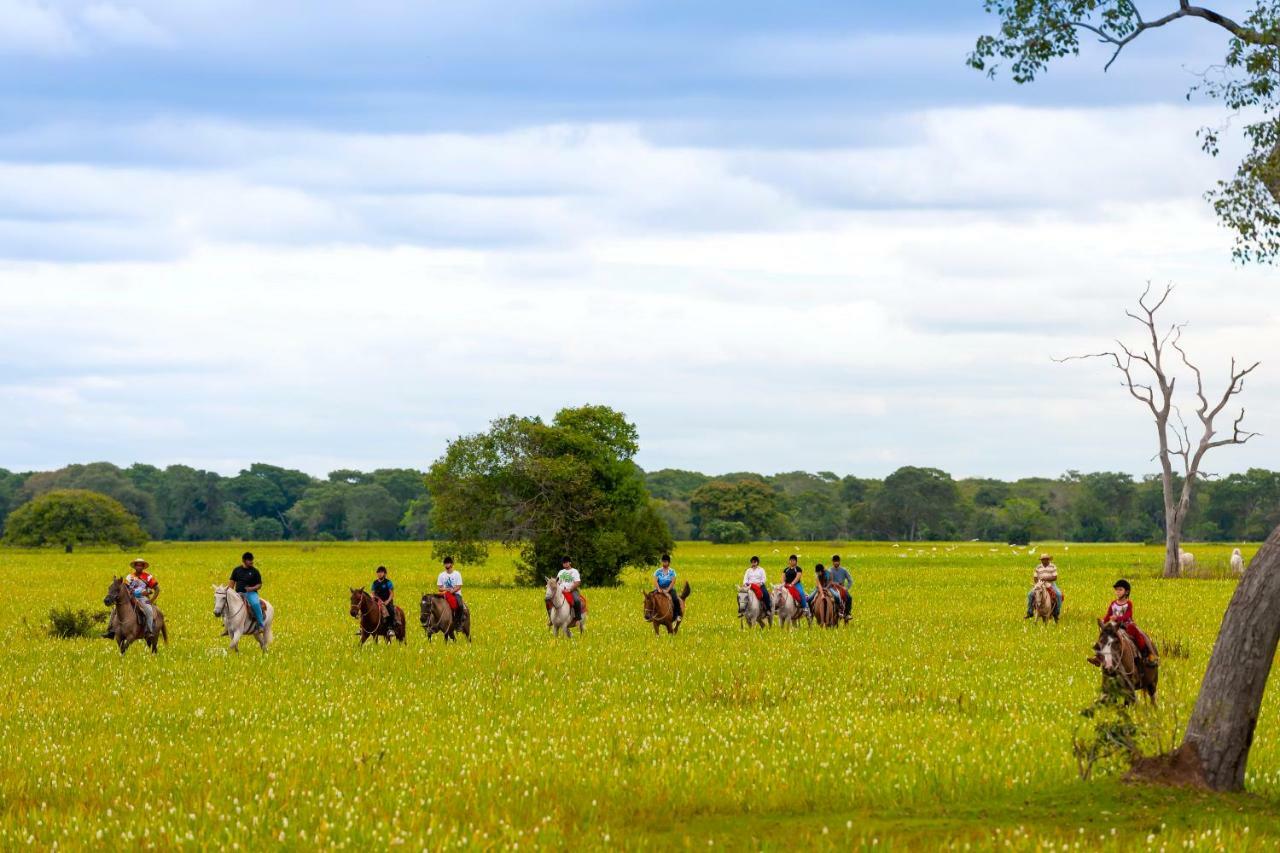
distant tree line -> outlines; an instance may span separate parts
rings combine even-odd
[[[433,538],[429,522],[430,505],[423,472],[409,469],[381,469],[371,472],[338,469],[321,480],[301,471],[257,463],[231,477],[178,464],[162,468],[138,463],[124,469],[107,462],[71,465],[51,472],[14,473],[0,468],[0,533],[10,513],[36,498],[59,490],[85,490],[112,497],[130,512],[150,539],[173,540],[394,540]]]
[[[882,479],[803,472],[763,475],[746,472],[715,476],[667,468],[643,474],[653,505],[675,538],[730,542],[776,539],[815,540],[971,540],[1024,542],[1045,539],[1076,541],[1163,541],[1163,499],[1158,475],[1137,479],[1126,473],[1070,471],[1057,478],[955,480],[942,470],[907,466]],[[0,468],[0,533],[11,511],[54,490],[79,489],[107,495],[125,506],[150,538],[165,540],[426,540],[440,538],[431,521],[432,504],[425,472],[411,469],[337,470],[320,479],[298,470],[258,463],[231,477],[178,464],[162,468],[139,463],[125,468],[99,461],[46,472],[13,473]],[[1193,541],[1262,541],[1280,522],[1280,472],[1253,469],[1202,483],[1188,520],[1185,534]]]
[[[712,476],[669,468],[645,474],[649,490],[675,538],[736,542],[764,539],[831,540],[972,540],[1020,542],[1048,539],[1087,542],[1118,541],[1163,541],[1164,505],[1159,474],[1136,479],[1127,473],[1070,471],[1058,478],[1028,478],[1010,482],[994,479],[955,479],[938,469],[906,466],[880,480],[801,471],[765,476],[749,472]],[[1280,521],[1280,472],[1253,470],[1201,483],[1185,527],[1186,538],[1197,541],[1262,541]]]

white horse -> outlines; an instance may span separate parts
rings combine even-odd
[[[225,585],[214,585],[214,616],[222,619],[227,635],[231,637],[229,649],[238,653],[238,643],[241,637],[251,633],[255,622],[251,609],[242,595]],[[264,620],[264,631],[254,634],[264,652],[272,640],[273,608],[266,600],[259,598]]]
[[[762,603],[752,591],[749,585],[744,585],[737,586],[738,613],[742,628],[754,626],[765,627],[766,620],[772,626],[772,613],[766,613]]]
[[[578,618],[574,618],[572,605],[557,579],[553,578],[546,578],[546,601],[550,603],[549,618],[549,624],[557,637],[563,628],[565,638],[570,638],[572,629],[576,624],[580,634],[584,632],[585,612]]]
[[[794,627],[802,618],[807,618],[803,609],[795,600],[783,584],[777,584],[772,588],[773,602],[773,612],[777,616],[780,627]]]

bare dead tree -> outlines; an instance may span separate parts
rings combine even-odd
[[[1060,362],[1097,358],[1109,360],[1122,375],[1124,386],[1130,395],[1147,407],[1153,417],[1157,434],[1158,450],[1155,457],[1161,465],[1166,539],[1166,550],[1163,575],[1168,578],[1179,577],[1182,530],[1197,482],[1206,476],[1201,469],[1206,453],[1217,447],[1244,444],[1258,434],[1241,429],[1245,414],[1243,407],[1233,422],[1230,434],[1219,436],[1214,422],[1232,400],[1244,390],[1244,378],[1259,366],[1258,361],[1244,368],[1232,358],[1228,385],[1222,393],[1211,398],[1206,394],[1202,372],[1190,359],[1181,343],[1184,324],[1173,324],[1164,329],[1159,326],[1156,316],[1174,290],[1170,285],[1153,301],[1149,283],[1138,301],[1138,311],[1126,311],[1126,315],[1143,326],[1146,340],[1142,348],[1133,348],[1118,340],[1116,350],[1056,359]],[[1174,402],[1177,380],[1166,357],[1172,348],[1195,379],[1196,414],[1200,425],[1199,439],[1192,441],[1191,431]],[[1182,482],[1179,489],[1176,480],[1179,476]]]

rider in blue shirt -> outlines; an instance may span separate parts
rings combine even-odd
[[[654,573],[654,582],[655,588],[668,594],[672,600],[675,623],[681,622],[683,616],[680,598],[677,594],[674,585],[676,573],[670,566],[671,557],[664,553],[661,558],[661,568]]]

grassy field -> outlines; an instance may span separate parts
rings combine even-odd
[[[1089,783],[1079,779],[1070,744],[1098,690],[1098,671],[1084,663],[1116,577],[1132,579],[1138,621],[1174,652],[1163,661],[1160,710],[1140,709],[1143,738],[1150,750],[1169,743],[1186,719],[1234,583],[1231,579],[1157,581],[1160,549],[1137,546],[1053,546],[1066,595],[1063,624],[1042,626],[1021,619],[1035,554],[1003,546],[840,544],[855,579],[855,620],[846,629],[746,632],[737,625],[733,588],[752,552],[776,575],[790,547],[681,545],[674,566],[694,587],[683,632],[656,638],[640,616],[645,575],[632,573],[621,588],[590,591],[592,610],[585,638],[555,641],[545,631],[540,590],[514,589],[511,558],[498,554],[484,567],[462,566],[474,615],[474,644],[428,645],[416,625],[416,599],[437,574],[427,546],[416,544],[255,545],[275,614],[277,643],[266,657],[251,643],[229,656],[212,611],[211,583],[225,579],[243,546],[234,543],[154,545],[145,551],[160,581],[173,641],[154,658],[138,645],[123,660],[107,640],[55,640],[44,634],[48,607],[62,603],[98,609],[110,577],[131,555],[0,550],[3,693],[0,708],[0,849],[91,846],[237,847],[337,845],[363,850],[404,843],[412,848],[572,846],[781,848],[799,844],[832,848],[1063,847],[1273,848],[1280,843],[1280,686],[1270,686],[1250,763],[1248,796],[1220,796],[1128,786],[1105,768]],[[377,563],[385,563],[414,620],[407,647],[359,647],[347,606],[347,586],[367,584]],[[1212,575],[1226,564],[1229,548],[1190,546]],[[804,565],[831,557],[832,544],[798,546]]]

